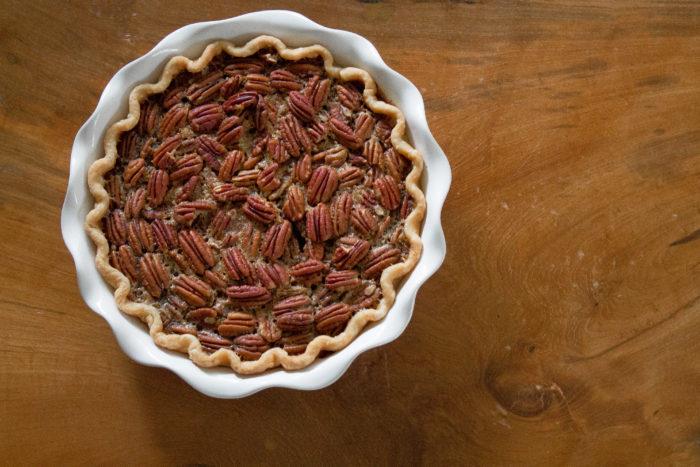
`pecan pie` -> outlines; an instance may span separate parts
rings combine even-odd
[[[367,323],[384,317],[394,300],[396,283],[413,269],[421,250],[419,231],[426,204],[418,184],[423,165],[421,156],[404,140],[405,122],[400,110],[377,97],[377,86],[363,69],[336,67],[328,50],[318,45],[290,50],[277,38],[261,36],[238,48],[224,40],[209,45],[195,62],[181,56],[170,59],[157,83],[137,86],[129,96],[129,116],[110,127],[105,138],[105,156],[90,167],[88,184],[97,204],[87,217],[86,228],[97,247],[96,263],[103,277],[114,287],[118,308],[145,321],[157,345],[187,353],[194,362],[203,366],[227,365],[239,373],[257,373],[279,365],[289,369],[302,368],[329,351],[339,350],[353,340]]]

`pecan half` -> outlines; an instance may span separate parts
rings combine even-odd
[[[302,331],[310,327],[313,323],[313,316],[311,308],[287,313],[277,318],[276,324],[280,330],[290,332],[297,332]]]
[[[322,79],[318,76],[314,76],[309,81],[305,90],[305,92],[315,110],[319,110],[323,105],[330,91],[330,81],[327,79]]]
[[[311,177],[312,173],[312,161],[311,157],[307,154],[302,158],[296,161],[293,171],[292,176],[294,180],[300,181],[304,183],[308,182]]]
[[[261,154],[254,156],[251,154],[252,155],[244,160],[243,164],[243,168],[247,170],[248,171],[250,171],[256,167],[257,165],[262,159],[263,158]],[[257,175],[259,175],[260,170],[256,169],[255,170],[257,174],[255,180],[253,180],[257,182]]]
[[[240,89],[242,78],[240,75],[235,75],[225,80],[219,89],[219,93],[224,100],[228,99],[230,97]]]
[[[224,290],[227,285],[227,283],[223,275],[219,272],[208,269],[203,273],[204,280],[216,290]]]
[[[220,105],[212,103],[208,103],[194,108],[189,111],[188,118],[191,128],[198,133],[206,133],[211,131],[219,126],[224,118],[224,114]]]
[[[383,155],[383,148],[379,140],[373,137],[365,142],[363,148],[362,155],[370,165],[378,165],[380,162]]]
[[[282,337],[282,333],[280,329],[276,325],[273,320],[269,319],[264,319],[259,321],[258,328],[258,334],[266,341],[272,343],[278,340]]]
[[[287,161],[290,157],[280,140],[276,139],[270,139],[267,143],[267,151],[273,160],[279,163],[283,163]]]
[[[195,325],[188,323],[179,323],[175,321],[170,321],[172,322],[167,323],[164,327],[165,332],[179,334],[188,334],[197,336],[197,329]]]
[[[374,191],[381,204],[386,208],[390,210],[396,209],[400,206],[401,200],[401,196],[400,191],[395,179],[390,174],[379,178],[374,181]]]
[[[261,246],[262,256],[269,260],[274,260],[280,258],[283,254],[292,233],[292,228],[289,221],[285,220],[282,224],[276,224],[270,227],[266,233]]]
[[[158,104],[155,101],[149,100],[141,104],[141,109],[139,122],[137,128],[140,135],[153,135],[156,127],[158,118],[160,113]]]
[[[197,154],[191,153],[185,155],[176,161],[173,171],[170,175],[170,179],[175,182],[185,180],[198,174],[203,169],[203,161]]]
[[[344,303],[336,303],[325,307],[316,313],[315,319],[318,332],[322,334],[335,335],[342,331],[352,315],[352,308],[348,305]]]
[[[362,235],[367,236],[371,236],[377,231],[378,225],[376,220],[372,213],[368,209],[361,205],[355,205],[352,209],[351,220],[356,231]]]
[[[232,286],[227,289],[226,294],[231,298],[231,305],[236,306],[244,306],[242,307],[263,305],[272,301],[272,297],[268,289],[259,286],[247,285],[241,286]]]
[[[136,254],[140,255],[147,251],[152,251],[154,247],[155,243],[154,235],[150,225],[147,221],[143,219],[134,220],[129,223],[127,231],[129,244],[136,253]]]
[[[357,149],[361,146],[363,142],[354,131],[351,127],[337,117],[332,117],[330,120],[331,129],[339,143],[352,149]]]
[[[370,252],[364,265],[365,268],[364,275],[370,278],[378,276],[385,268],[400,261],[401,257],[401,253],[399,249],[393,248],[389,245],[385,245]]]
[[[171,89],[166,92],[163,96],[161,103],[163,107],[167,109],[171,107],[176,104],[180,103],[185,96],[186,88],[183,86],[179,86]]]
[[[345,192],[340,195],[341,196],[336,197],[331,206],[331,211],[330,209],[333,227],[333,234],[336,236],[340,236],[346,233],[349,227],[353,203],[352,198],[349,193]]]
[[[229,182],[240,168],[243,163],[243,160],[245,156],[242,152],[237,150],[232,150],[234,151],[229,152],[224,161],[219,169],[219,179],[223,182]]]
[[[200,234],[192,230],[183,230],[177,235],[183,252],[189,260],[189,264],[196,273],[201,275],[209,267],[213,267],[216,263],[216,259],[209,244],[202,238]]]
[[[221,239],[223,235],[228,229],[230,225],[232,218],[231,214],[228,212],[223,210],[219,210],[216,214],[212,220],[210,225],[211,229],[211,235],[217,239]]]
[[[217,351],[223,348],[229,348],[229,349],[233,347],[233,342],[226,338],[216,335],[204,332],[198,332],[197,337],[201,345],[204,350],[212,353]]]
[[[200,307],[190,311],[186,314],[185,318],[190,321],[201,322],[207,320],[211,320],[217,317],[218,313],[216,309],[209,307]]]
[[[393,123],[389,121],[389,117],[384,117],[379,119],[379,120],[375,126],[374,132],[387,146],[391,146],[391,135],[394,125]]]
[[[358,90],[354,86],[350,85],[337,84],[335,88],[338,98],[341,104],[353,111],[357,111],[361,109],[362,105],[362,96]]]
[[[195,307],[202,307],[206,306],[211,302],[213,289],[206,282],[194,277],[186,275],[181,275],[173,279],[173,291],[179,295],[185,302]]]
[[[369,242],[366,241],[353,236],[340,238],[340,244],[333,254],[333,265],[339,269],[350,269],[357,265],[369,252],[370,246]]]
[[[357,167],[351,166],[347,166],[340,171],[338,175],[340,184],[338,185],[342,188],[350,187],[355,185],[361,182],[364,175],[361,169]]]
[[[223,202],[236,202],[245,200],[249,193],[247,189],[238,187],[231,183],[217,183],[212,189],[212,195],[216,201]]]
[[[212,169],[218,172],[220,168],[220,164],[218,159],[227,155],[227,150],[222,144],[206,135],[200,135],[195,142],[195,146],[197,151]]]
[[[312,242],[321,243],[329,239],[333,236],[333,225],[330,212],[326,204],[321,203],[309,211],[306,216],[306,233],[308,237]]]
[[[256,334],[245,334],[234,339],[234,349],[241,359],[251,361],[259,359],[265,351],[269,350],[270,347],[266,341],[260,336]]]
[[[223,77],[223,73],[220,71],[214,71],[190,85],[185,94],[192,104],[197,105],[207,102],[213,99],[219,91],[224,82],[221,78]]]
[[[132,131],[125,132],[120,135],[117,151],[120,158],[124,160],[130,160],[133,156],[136,143],[137,135],[135,131],[131,130]]]
[[[151,225],[155,240],[159,248],[163,253],[167,253],[171,249],[176,247],[179,245],[176,233],[172,226],[171,226],[161,219],[155,219]]]
[[[321,280],[322,273],[327,269],[326,265],[322,262],[314,259],[310,259],[292,266],[289,271],[290,276],[294,277],[298,281],[306,284],[318,282]]]
[[[277,303],[273,307],[273,312],[274,316],[278,317],[284,314],[291,312],[297,311],[311,306],[311,299],[307,295],[301,294],[297,295],[291,296]]]
[[[179,147],[182,141],[182,134],[176,134],[164,140],[161,144],[155,151],[153,154],[152,159],[154,165],[162,169],[168,169],[175,163],[173,154]]]
[[[121,207],[122,193],[122,185],[120,177],[117,175],[111,175],[105,182],[104,187],[108,194],[109,194],[112,205],[117,208]]]
[[[115,209],[105,219],[105,234],[110,243],[116,246],[124,244],[127,240],[127,225],[126,218],[123,211],[120,209]]]
[[[237,143],[240,139],[244,132],[240,117],[236,115],[228,117],[222,121],[217,131],[217,139],[220,143],[229,145]]]
[[[333,195],[337,189],[339,184],[339,177],[336,171],[326,166],[320,166],[314,170],[308,184],[308,188],[307,192],[309,205],[314,205],[320,202],[327,202]]]
[[[184,183],[176,197],[176,202],[181,202],[189,200],[193,197],[195,191],[198,184],[202,177],[196,175],[191,177]]]
[[[407,167],[407,160],[402,156],[393,148],[390,148],[384,152],[382,160],[384,170],[395,179],[398,184],[402,181],[404,172]]]
[[[226,112],[240,115],[246,108],[256,105],[257,101],[258,93],[254,91],[242,91],[234,94],[223,103],[223,107]]]
[[[133,282],[137,280],[138,276],[136,259],[130,247],[126,245],[121,245],[117,251],[113,250],[110,254],[110,261],[112,265]]]
[[[300,188],[295,185],[291,185],[287,191],[287,197],[282,209],[285,216],[290,220],[294,222],[301,220],[303,218],[305,211],[305,198]]]
[[[250,256],[253,257],[259,256],[260,252],[260,246],[263,236],[260,230],[254,227],[252,223],[248,222],[241,230],[237,232],[237,241],[240,248]]]
[[[254,195],[248,197],[243,207],[243,212],[251,219],[268,224],[274,221],[277,215],[277,210],[275,206]]]
[[[298,80],[298,76],[284,69],[278,69],[270,72],[270,85],[278,90],[291,91],[298,91],[302,89],[302,84]]]
[[[322,122],[315,122],[309,125],[308,132],[311,138],[314,143],[319,143],[325,136],[328,130],[328,126]]]
[[[322,64],[315,63],[305,60],[300,60],[288,64],[286,67],[289,71],[299,76],[308,76],[321,73],[322,69]]]
[[[389,214],[380,225],[376,234],[376,238],[380,238],[385,232],[388,228],[392,220],[391,216]]]
[[[400,217],[404,219],[409,215],[412,210],[413,206],[412,199],[407,193],[403,198],[400,210]]]
[[[285,268],[277,263],[272,264],[258,264],[257,267],[258,275],[261,283],[265,288],[271,289],[288,285],[290,281],[289,276]]]
[[[159,257],[151,253],[146,253],[140,260],[140,275],[141,282],[148,293],[155,298],[159,298],[162,294],[164,290],[168,288],[170,281],[170,274],[160,261]]]
[[[270,78],[262,74],[254,73],[246,75],[246,81],[244,85],[244,88],[249,91],[255,91],[259,93],[266,94],[272,92],[272,89],[270,85]]]
[[[210,211],[216,209],[216,205],[212,201],[199,200],[194,201],[183,202],[174,207],[173,212],[173,217],[176,222],[185,225],[192,225],[199,211]]]
[[[361,285],[361,281],[359,278],[359,273],[354,270],[350,269],[346,270],[333,271],[328,274],[325,279],[325,284],[328,289],[342,292],[354,289]]]
[[[304,353],[309,342],[314,339],[315,335],[311,332],[306,332],[302,334],[292,334],[281,338],[278,342],[289,355],[295,355]]]
[[[256,57],[245,57],[243,58],[235,58],[233,63],[230,64],[225,67],[224,71],[228,76],[237,75],[243,75],[257,73],[261,73],[264,69],[264,64],[262,60]]]
[[[124,208],[124,212],[127,218],[132,218],[138,216],[144,208],[146,200],[146,193],[143,188],[139,188],[130,195],[126,200]]]
[[[314,295],[319,304],[323,307],[328,305],[334,302],[334,297],[330,294],[331,290],[326,287],[323,287],[317,291]]]
[[[218,327],[218,333],[222,336],[227,337],[236,336],[249,333],[255,330],[256,326],[255,318],[251,314],[240,312],[230,312],[225,320],[221,321]]]
[[[188,304],[176,295],[171,294],[167,296],[167,301],[164,306],[176,319],[180,320],[184,319],[182,312],[188,311],[189,307]]]
[[[130,161],[124,169],[123,176],[124,182],[128,183],[131,187],[135,186],[146,172],[146,161],[142,158],[135,158]]]
[[[239,249],[234,247],[226,250],[222,253],[222,259],[230,278],[233,280],[244,280],[250,284],[254,281],[253,266],[248,262]]]
[[[289,94],[289,109],[296,117],[305,122],[311,122],[314,120],[315,110],[310,100],[298,91],[291,91]]]
[[[269,112],[264,99],[262,96],[258,96],[257,104],[253,116],[253,120],[257,131],[262,132],[266,127],[268,120],[268,116]]]
[[[173,106],[163,115],[157,135],[159,139],[163,139],[175,132],[184,125],[187,119],[187,108],[182,104],[177,104]]]
[[[375,123],[375,119],[369,114],[365,112],[359,114],[355,121],[355,133],[360,140],[364,142],[368,138],[369,138],[373,130]]]
[[[301,155],[302,150],[308,153],[310,153],[312,149],[312,142],[306,129],[304,128],[296,117],[292,115],[288,115],[280,120],[280,128],[283,143],[286,149],[292,156],[297,157]]]
[[[256,183],[259,188],[264,192],[268,192],[273,191],[281,185],[280,181],[275,178],[276,172],[279,166],[277,163],[272,163],[260,172],[257,178]]]
[[[333,167],[339,167],[343,165],[346,161],[348,157],[348,150],[344,147],[340,145],[338,145],[319,153],[315,154],[312,159],[314,161],[319,161],[323,160],[327,164]]]

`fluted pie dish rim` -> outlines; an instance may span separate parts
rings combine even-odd
[[[200,365],[209,366],[223,363],[242,373],[257,373],[280,364],[288,369],[276,369],[254,376],[246,376],[219,369],[206,369],[195,366],[181,357],[148,343],[144,338],[144,330],[142,325],[116,311],[114,299],[110,301],[105,295],[105,291],[109,292],[109,288],[92,274],[88,280],[82,269],[91,269],[84,264],[85,258],[76,254],[74,243],[67,234],[67,223],[76,206],[71,196],[71,188],[70,183],[62,218],[62,225],[67,244],[75,257],[81,291],[87,303],[97,312],[107,319],[125,352],[137,361],[150,365],[162,366],[171,369],[197,389],[207,394],[218,397],[240,397],[266,387],[277,386],[296,387],[302,389],[314,389],[329,384],[340,376],[358,353],[398,337],[410,318],[417,287],[434,271],[430,271],[414,281],[415,272],[410,274],[399,292],[399,300],[412,282],[416,282],[413,288],[407,291],[409,304],[401,304],[401,319],[384,327],[385,319],[362,332],[365,323],[382,319],[388,310],[394,291],[389,285],[393,282],[392,271],[405,271],[411,269],[419,255],[419,241],[412,241],[411,252],[406,262],[388,268],[384,273],[381,281],[384,297],[378,310],[364,310],[355,314],[350,323],[347,330],[338,336],[332,337],[321,336],[313,340],[305,353],[301,356],[287,356],[283,350],[279,349],[268,351],[256,362],[242,362],[232,350],[221,350],[211,355],[202,351],[197,340],[189,336],[176,336],[178,341],[173,345],[173,336],[160,333],[162,326],[157,315],[150,311],[146,313],[144,305],[136,314],[149,323],[152,334],[160,345],[189,352],[190,357]],[[250,29],[247,33],[239,28],[238,35],[245,39],[248,47],[254,48],[263,45],[273,45],[281,54],[284,50],[303,54],[303,49],[290,48],[286,50],[283,43],[270,38],[263,38],[251,44],[246,41],[258,32],[284,36],[285,32],[279,30],[285,27],[292,29],[285,34],[293,34],[294,27],[302,31],[301,36],[316,32],[322,40],[310,41],[303,38],[295,37],[296,45],[301,41],[305,45],[320,43],[333,47],[334,41],[333,34],[348,35],[357,42],[354,47],[361,46],[363,55],[366,51],[366,41],[353,34],[341,31],[328,30],[296,14],[288,12],[259,12],[227,20],[186,26],[168,36],[149,53],[120,70],[108,85],[95,112],[78,134],[73,148],[71,178],[74,176],[76,160],[80,162],[79,170],[84,171],[97,157],[101,151],[101,146],[86,147],[86,137],[94,145],[107,130],[108,137],[110,124],[120,117],[119,112],[114,112],[107,118],[105,97],[119,96],[120,92],[126,92],[121,95],[122,101],[130,88],[139,83],[155,83],[154,70],[150,70],[151,79],[147,78],[131,83],[123,76],[129,72],[139,71],[143,74],[149,71],[147,67],[163,68],[163,62],[173,63],[172,59],[163,61],[162,57],[166,54],[171,57],[179,51],[187,53],[186,49],[192,47],[191,41],[195,38],[202,42],[202,32],[208,32],[212,39],[224,37],[230,39],[237,45],[244,43],[233,34],[226,37],[215,32],[217,27],[229,31],[233,25],[247,24]],[[98,264],[103,273],[107,271],[106,276],[118,291],[125,286],[128,292],[128,279],[107,265],[103,247]],[[438,242],[427,243],[423,258],[430,254],[436,264],[433,248],[437,246],[438,261],[434,268],[438,266],[444,256],[444,243],[440,227],[438,223]],[[418,231],[424,205],[421,198],[423,193],[411,192],[415,203],[412,222]],[[232,51],[234,45],[221,42],[208,48],[209,58],[226,46]],[[89,222],[91,235],[100,244],[99,235],[95,235],[97,228],[96,220],[102,217],[94,214]],[[339,350],[325,359],[315,360],[320,350]],[[122,121],[134,126],[134,117],[138,122],[138,116],[133,114],[134,106],[132,101],[128,119]],[[355,77],[367,78],[363,71],[352,68],[353,72],[343,70]],[[376,56],[371,58],[379,63],[383,69],[390,70],[383,63],[374,49]],[[86,291],[87,284],[101,286],[99,291],[92,290]],[[414,139],[421,131],[408,125]],[[400,152],[410,155],[411,147],[403,147]],[[197,63],[183,58],[185,67]],[[413,172],[415,178],[420,171],[420,163],[417,170],[415,164]],[[94,192],[100,192],[92,179],[91,185]],[[445,157],[441,152],[435,156],[438,160]],[[190,53],[189,57],[200,57],[199,53]],[[444,196],[437,196],[437,200],[440,205]],[[238,52],[245,55],[246,51],[239,47]],[[449,166],[447,168],[447,184],[449,184]],[[428,189],[427,182],[424,176],[423,186]],[[344,66],[355,64],[343,61]],[[139,105],[137,101],[135,108],[137,114]],[[201,61],[194,68],[203,66]],[[407,228],[409,238],[413,234]],[[391,312],[397,308],[398,300]],[[201,53],[201,44],[197,46]],[[143,90],[149,86],[140,86]],[[102,234],[102,241],[107,242]],[[343,42],[347,44],[347,36]],[[373,81],[365,81],[371,85]],[[437,215],[439,221],[439,205]],[[131,94],[133,100],[136,94]],[[141,346],[141,351],[135,350]],[[344,358],[338,358],[342,353]],[[102,122],[95,122],[101,118]],[[429,227],[434,230],[435,225]],[[122,293],[122,299],[126,296]]]

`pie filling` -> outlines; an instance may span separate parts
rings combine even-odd
[[[231,348],[243,360],[258,360],[265,351],[279,346],[290,355],[301,354],[317,335],[338,336],[358,311],[377,307],[383,295],[379,281],[386,267],[405,261],[412,248],[403,229],[415,202],[404,185],[413,164],[392,146],[393,117],[371,111],[363,99],[363,81],[342,81],[327,74],[320,57],[286,61],[274,48],[265,48],[244,59],[219,52],[201,72],[180,71],[165,91],[143,99],[138,124],[118,136],[116,165],[104,175],[104,186],[109,196],[109,208],[101,223],[109,245],[108,262],[131,281],[129,301],[151,305],[160,313],[164,333],[195,335],[206,353]]]

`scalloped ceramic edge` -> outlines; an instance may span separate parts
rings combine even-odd
[[[307,390],[319,389],[336,382],[360,353],[392,341],[402,333],[410,321],[418,288],[441,266],[445,256],[446,246],[440,220],[440,212],[451,181],[451,171],[446,157],[431,134],[427,124],[422,97],[415,86],[384,63],[376,49],[367,39],[350,32],[326,28],[297,13],[286,11],[261,11],[219,21],[192,24],[181,28],[168,35],[148,53],[120,69],[107,84],[94,112],[77,133],[71,153],[69,182],[61,216],[61,227],[64,240],[75,261],[80,292],[87,305],[108,322],[124,352],[132,359],[145,365],[168,368],[197,390],[212,397],[227,398],[243,397],[269,387],[282,387]],[[423,156],[425,164],[422,180],[427,206],[422,234],[423,252],[415,268],[400,288],[393,306],[384,319],[369,326],[345,348],[300,370],[287,371],[279,368],[254,376],[239,375],[226,368],[200,368],[181,354],[157,347],[139,319],[122,313],[117,309],[112,290],[101,277],[94,263],[95,248],[83,228],[84,218],[94,204],[86,183],[88,166],[101,156],[103,137],[108,127],[126,114],[128,102],[125,98],[137,84],[155,79],[168,59],[176,55],[196,56],[211,41],[222,38],[240,44],[260,34],[270,34],[280,38],[291,47],[319,43],[328,48],[338,64],[363,68],[371,74],[388,99],[401,109],[407,121],[407,137]]]

